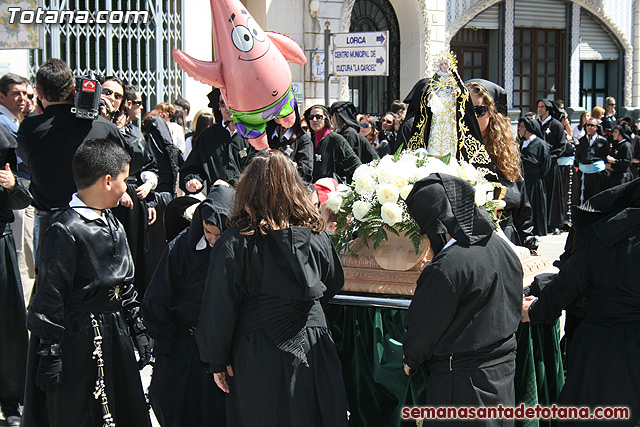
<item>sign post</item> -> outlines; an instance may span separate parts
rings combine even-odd
[[[348,76],[388,76],[388,31],[380,31],[378,32],[344,33],[335,34],[333,42],[333,71],[335,75]]]

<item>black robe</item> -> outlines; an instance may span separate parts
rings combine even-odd
[[[456,243],[440,252],[420,275],[412,302],[405,318],[406,331],[403,343],[405,361],[414,371],[425,362],[430,372],[426,402],[426,406],[456,406],[460,405],[481,406],[513,406],[515,402],[514,378],[516,341],[515,334],[519,324],[522,295],[522,266],[517,256],[504,240],[496,235],[491,235],[481,243],[465,247]],[[497,419],[487,425],[513,425]]]
[[[551,166],[551,158],[547,144],[541,138],[535,137],[527,146],[521,149],[522,162],[527,195],[532,209],[534,233],[539,236],[545,236],[547,233],[547,196],[545,182],[543,178],[548,172]]]
[[[271,149],[276,149],[282,152],[291,158],[295,162],[300,178],[307,183],[311,183],[313,172],[313,145],[310,133],[305,133],[295,138],[294,140],[283,137],[279,137],[271,132],[271,137],[269,141],[269,145]]]
[[[345,138],[362,163],[365,164],[380,158],[377,152],[364,136],[360,135],[354,128],[345,126],[338,133]]]
[[[126,191],[133,203],[133,208],[119,206],[113,209],[113,214],[122,224],[127,235],[127,239],[135,266],[135,286],[139,294],[143,295],[150,277],[149,267],[148,214],[148,208],[154,193],[150,192],[144,200],[137,197],[136,189],[144,183],[141,177],[141,172],[151,172],[158,175],[158,171],[153,158],[148,151],[144,136],[140,129],[128,122],[124,129],[123,136],[126,150],[131,157],[127,187]]]
[[[406,200],[409,212],[418,224],[422,234],[428,235],[436,255],[420,274],[412,301],[405,318],[406,331],[403,342],[404,362],[415,373],[424,362],[430,371],[425,406],[513,406],[515,402],[515,389],[514,385],[516,340],[515,333],[519,325],[522,303],[522,264],[508,242],[494,233],[495,226],[485,211],[481,211],[474,202],[475,191],[469,183],[456,177],[435,173],[417,182]],[[513,425],[513,420],[492,420],[482,425]],[[446,235],[453,237],[444,248],[442,238]]]
[[[136,293],[133,286],[134,268],[123,228],[109,211],[104,211],[109,225],[98,219],[88,220],[71,208],[64,208],[54,214],[50,225],[44,233],[39,248],[38,272],[27,319],[31,337],[29,346],[23,427],[66,427],[70,426],[103,427],[101,403],[93,396],[99,368],[92,356],[95,336],[90,314],[94,315],[100,328],[104,365],[104,379],[109,408],[117,427],[151,427],[129,328],[136,321],[137,311]],[[54,393],[44,393],[34,384],[40,356],[36,354],[41,339],[60,343],[62,355],[62,379]]]
[[[551,158],[551,167],[549,171],[545,176],[545,187],[547,198],[547,224],[550,230],[557,228],[562,229],[568,222],[568,208],[569,204],[568,195],[564,181],[568,174],[562,169],[569,166],[559,166],[557,162],[558,158],[571,155],[573,150],[572,145],[566,140],[564,127],[559,121],[552,117],[545,123],[540,125],[545,141],[548,145]]]
[[[200,311],[212,247],[207,243],[201,250],[196,247],[204,235],[202,222],[204,218],[224,230],[224,222],[233,210],[233,190],[226,187],[218,187],[196,210],[190,227],[177,236],[168,246],[150,283],[142,303],[143,318],[149,334],[154,340],[154,354],[156,359],[149,391],[149,400],[157,419],[163,427],[206,427],[226,426],[225,407],[225,395],[216,385],[208,365],[201,362],[194,335]],[[213,210],[219,220],[211,221],[209,213]]]
[[[313,182],[325,177],[335,178],[340,182],[346,183],[351,182],[353,174],[362,163],[348,143],[342,136],[332,131],[320,141],[314,148]],[[312,131],[311,136],[314,142],[315,137]]]
[[[196,337],[203,361],[219,365],[215,370],[221,373],[226,365],[232,365],[235,376],[227,378],[230,390],[227,400],[228,425],[265,427],[278,426],[347,426],[346,394],[341,374],[341,365],[333,342],[329,334],[321,304],[326,304],[344,284],[344,276],[340,260],[327,234],[312,232],[310,227],[295,227],[273,231],[265,235],[243,236],[237,228],[228,229],[214,245]]]
[[[202,132],[198,137],[191,152],[180,170],[180,188],[189,193],[186,189],[186,183],[192,179],[196,179],[208,187],[212,186],[216,180],[221,179],[233,185],[238,179],[241,173],[257,153],[247,140],[236,133],[232,136],[222,124],[214,124]]]
[[[506,204],[500,217],[500,226],[510,241],[516,245],[526,247],[532,250],[536,250],[538,246],[538,242],[534,235],[534,229],[532,212],[532,208],[527,195],[525,181],[520,176],[516,182],[510,182],[502,179],[500,183],[506,187],[506,193],[503,199]]]
[[[589,295],[585,317],[576,330],[568,350],[568,370],[566,382],[559,399],[559,404],[570,406],[625,406],[631,408],[631,418],[625,422],[609,422],[610,425],[635,426],[640,420],[640,305],[640,275],[636,264],[640,257],[640,181],[636,179],[632,182],[615,187],[592,198],[575,212],[574,219],[578,222],[583,215],[590,224],[586,227],[577,222],[575,243],[572,255],[551,283],[544,287],[539,297],[529,308],[529,316],[532,322],[548,321],[559,317],[563,308],[581,295]],[[583,426],[603,425],[594,420],[574,422],[570,425]]]
[[[15,175],[16,187],[12,192],[0,186],[0,379],[0,402],[6,401],[23,402],[26,365],[27,343],[26,313],[15,244],[11,231],[10,224],[14,219],[12,210],[23,209],[29,205],[32,200],[30,194]],[[16,162],[15,151],[16,144],[13,136],[4,127],[0,126],[0,164],[4,166],[8,162],[15,171]]]

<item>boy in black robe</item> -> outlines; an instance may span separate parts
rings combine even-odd
[[[145,294],[142,305],[144,322],[155,341],[154,348],[155,361],[153,375],[149,391],[149,399],[157,419],[163,427],[203,427],[225,426],[225,395],[215,384],[209,365],[201,362],[194,334],[200,312],[212,248],[220,235],[225,230],[227,218],[232,214],[235,191],[230,187],[215,185],[210,194],[197,208],[189,227],[172,240],[164,254]],[[174,400],[176,396],[182,396],[179,401]]]
[[[23,427],[91,427],[147,427],[151,425],[138,370],[150,361],[149,341],[139,315],[139,309],[133,284],[134,268],[123,227],[108,209],[115,206],[126,189],[130,157],[121,147],[105,139],[94,139],[83,142],[74,156],[72,168],[78,190],[67,207],[54,212],[49,226],[44,232],[39,250],[38,273],[27,320],[31,335],[27,365],[27,375]],[[141,358],[137,363],[134,351],[134,343]]]
[[[434,174],[416,183],[406,202],[410,213],[419,225],[422,233],[429,237],[435,256],[419,277],[415,294],[405,319],[406,332],[403,343],[405,374],[415,370],[425,362],[430,372],[426,401],[426,406],[515,406],[514,382],[516,341],[515,334],[520,320],[523,270],[520,261],[507,242],[494,233],[495,226],[486,212],[478,208],[474,201],[475,190],[469,183],[456,177],[442,174]],[[486,425],[513,425],[513,420],[487,420]]]

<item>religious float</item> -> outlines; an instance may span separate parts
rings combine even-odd
[[[439,159],[421,148],[417,150],[407,150],[360,167],[354,174],[352,185],[339,185],[337,190],[329,194],[326,206],[338,213],[333,240],[340,252],[345,272],[345,284],[342,291],[325,310],[328,322],[343,365],[343,375],[348,395],[352,426],[398,426],[402,424],[401,411],[404,406],[419,406],[424,403],[429,375],[425,367],[408,377],[402,371],[403,354],[404,316],[410,304],[420,273],[433,257],[428,239],[420,234],[419,228],[408,213],[405,201],[415,182],[433,173],[455,175],[471,183],[476,191],[476,204],[489,212],[497,222],[502,207],[500,185],[488,181],[481,169],[447,155]],[[564,381],[559,342],[560,335],[559,322],[541,325],[521,324],[517,332],[518,347],[515,385],[517,402],[530,406],[550,404],[556,401]],[[511,245],[523,264],[523,289],[530,285],[537,274],[556,271],[550,260],[522,247]],[[526,420],[517,424],[531,426],[548,425],[546,420]]]

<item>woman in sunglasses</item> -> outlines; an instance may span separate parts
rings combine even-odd
[[[101,111],[103,116],[114,123],[119,129],[123,129],[126,124],[126,120],[128,112],[124,98],[124,84],[120,79],[114,76],[107,77],[102,85],[101,102]]]
[[[496,169],[500,183],[507,189],[503,199],[506,205],[502,212],[500,219],[500,226],[507,236],[514,244],[534,250],[539,246],[537,240],[533,233],[532,208],[527,197],[524,178],[521,174],[521,157],[519,148],[511,130],[510,119],[506,116],[507,108],[506,91],[496,83],[481,79],[474,79],[467,82],[466,86],[469,92],[476,118],[486,150]]]
[[[368,115],[359,115],[358,120],[360,127],[360,135],[364,136],[375,150],[380,158],[381,158],[390,153],[390,146],[388,140],[382,136],[379,130],[375,127],[373,119]]]
[[[329,112],[326,107],[319,105],[314,105],[305,111],[304,116],[309,126],[314,148],[313,182],[325,177],[335,178],[340,182],[351,182],[352,177],[357,167],[361,165],[361,161],[345,139],[337,133],[331,130],[331,124]]]

